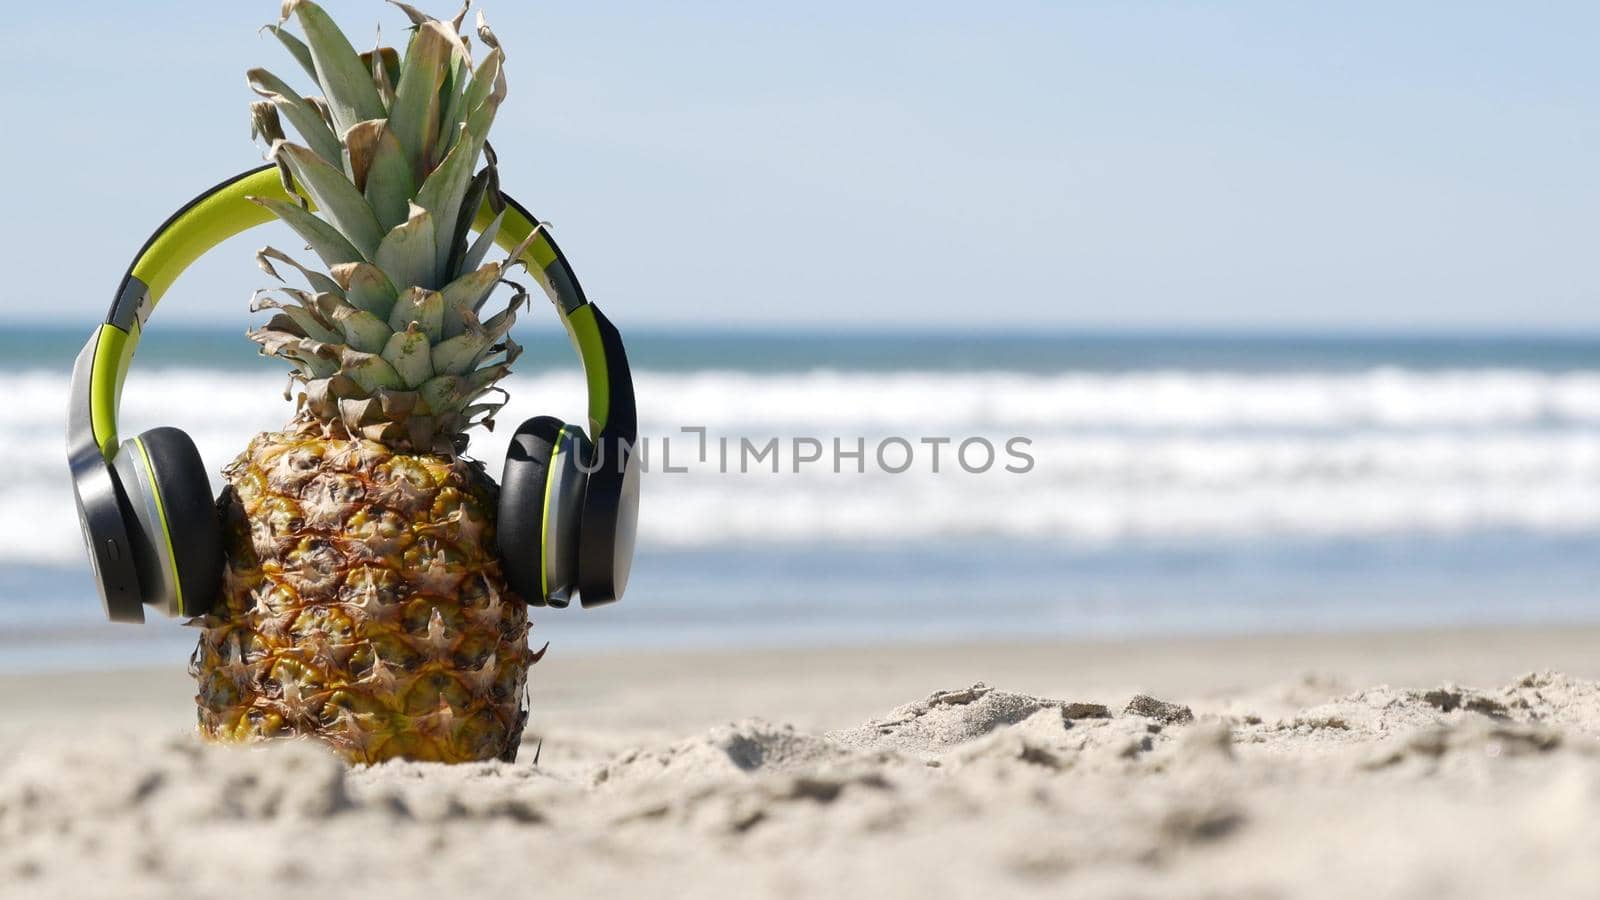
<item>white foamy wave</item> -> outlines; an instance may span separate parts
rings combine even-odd
[[[679,373],[641,372],[635,377],[643,426],[665,431],[692,424],[723,430],[760,426],[774,428],[889,428],[931,431],[945,427],[1226,429],[1251,428],[1458,427],[1600,425],[1600,371],[1553,373],[1518,370],[1418,371],[1382,369],[1359,373],[1305,375],[1172,372],[1025,374],[1014,373],[830,372],[763,374],[727,371]],[[224,428],[267,426],[284,415],[281,376],[203,370],[135,371],[123,403],[125,424],[160,422],[175,416]],[[60,425],[68,379],[65,373],[25,372],[0,375],[7,402],[0,410],[0,435]],[[508,378],[516,409],[551,407],[556,414],[581,415],[583,380],[576,369]]]
[[[1528,425],[1573,423],[1600,424],[1600,372],[1464,371],[1428,372],[1382,369],[1363,373],[1306,375],[1169,372],[1026,374],[998,372],[962,373],[865,373],[817,372],[794,376],[712,371],[642,378],[638,391],[644,416],[654,422],[706,424],[713,427],[825,425],[927,429],[955,426],[1038,428],[1217,428],[1272,427],[1316,428]]]
[[[1600,434],[1554,436],[1499,432],[1471,435],[1425,432],[1415,434],[1359,433],[1338,437],[1240,436],[1212,439],[1162,435],[1058,436],[1035,440],[1029,449],[1036,466],[1026,473],[966,473],[948,461],[937,475],[925,467],[894,475],[876,468],[870,454],[863,474],[850,459],[836,475],[829,460],[796,474],[786,460],[777,474],[766,468],[730,474],[698,470],[650,477],[647,508],[664,507],[659,518],[646,518],[646,531],[656,543],[689,545],[722,541],[870,540],[984,535],[1102,543],[1133,539],[1255,539],[1281,537],[1366,537],[1504,530],[1569,533],[1600,532]]]
[[[1050,540],[1103,542],[1139,538],[1253,539],[1285,535],[1347,536],[1519,529],[1551,533],[1600,532],[1600,371],[1557,374],[1524,371],[1378,372],[1296,376],[1141,372],[1027,376],[1014,374],[642,372],[636,376],[643,431],[654,438],[642,509],[641,543],[656,548],[706,546],[731,542],[924,539],[956,535],[1005,535]],[[28,372],[0,376],[0,465],[9,476],[0,489],[0,563],[77,564],[82,555],[63,458],[66,373]],[[281,377],[200,370],[137,370],[123,401],[123,423],[128,434],[163,423],[189,430],[215,472],[255,434],[288,418]],[[1002,471],[966,474],[946,454],[940,473],[931,472],[921,436],[985,436],[1001,448],[1008,437],[1027,436],[1035,466],[1024,475]],[[583,383],[576,371],[513,377],[513,405],[502,414],[503,429],[537,412],[583,420]],[[780,471],[719,472],[714,449],[706,464],[690,460],[694,440],[677,432],[681,426],[706,426],[711,437],[780,438]],[[828,454],[794,474],[789,440],[799,435],[868,446],[864,474],[847,458],[835,474]],[[908,472],[892,475],[877,468],[872,451],[884,435],[905,436],[919,456]],[[503,437],[478,433],[472,450],[497,473],[503,458]],[[673,434],[673,463],[690,462],[687,474],[661,472],[660,439]]]

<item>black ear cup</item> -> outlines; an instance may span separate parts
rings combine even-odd
[[[514,590],[532,605],[567,606],[578,583],[579,529],[587,480],[585,470],[593,450],[580,429],[553,417],[541,416],[525,421],[511,437],[501,484],[497,538],[503,573]]]
[[[526,420],[511,437],[506,457],[498,503],[497,540],[503,573],[512,589],[532,605],[544,605],[545,599],[540,573],[543,519],[543,500],[549,458],[563,424],[558,418],[543,416]]]
[[[202,615],[210,610],[221,587],[223,556],[221,528],[203,461],[191,438],[178,428],[162,427],[143,432],[137,439],[142,446],[152,481],[166,525],[166,533],[149,535],[151,542],[167,541],[176,573],[176,614],[188,616]],[[146,587],[146,602],[154,602]]]
[[[639,500],[639,460],[625,440],[602,437],[588,485],[581,522],[578,588],[585,608],[615,602],[625,591],[630,574],[635,542]]]
[[[601,344],[610,393],[608,414],[596,438],[581,518],[580,553],[578,564],[580,597],[585,608],[614,602],[622,597],[630,577],[637,524],[641,462],[633,450],[639,436],[631,375],[620,334],[600,310],[591,305],[583,308],[592,316],[594,334]]]

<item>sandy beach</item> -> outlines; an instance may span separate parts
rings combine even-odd
[[[1419,897],[1593,896],[1600,818],[1600,629],[1577,628],[654,654],[550,656],[534,671],[533,718],[518,762],[449,768],[399,763],[350,771],[314,745],[289,743],[244,750],[202,746],[192,734],[191,684],[176,662],[169,670],[12,676],[0,680],[0,894],[22,897],[279,897],[312,885],[394,898],[511,894],[543,896],[812,896]]]
[[[0,900],[1031,900],[1600,900],[1600,281],[1595,272],[1600,4],[1203,4],[519,3],[514,0],[8,3],[0,99],[15,127],[0,149],[8,183],[0,347]]]

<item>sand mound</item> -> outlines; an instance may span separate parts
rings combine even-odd
[[[1263,692],[1258,713],[1247,696],[1195,708],[1156,698],[1048,699],[978,685],[935,693],[850,729],[816,735],[753,718],[687,738],[601,752],[609,741],[551,734],[542,767],[525,762],[451,767],[400,763],[350,771],[314,744],[286,743],[247,749],[208,747],[187,736],[102,736],[72,744],[22,740],[0,746],[0,893],[30,897],[274,897],[319,886],[396,898],[486,893],[847,896],[1006,895],[1077,896],[1416,896],[1589,895],[1600,867],[1588,851],[1600,837],[1600,684],[1545,672],[1488,692],[1450,685],[1414,690],[1381,687],[1338,693],[1324,680]],[[1283,707],[1289,695],[1312,701],[1296,710]]]
[[[840,748],[822,739],[799,733],[791,726],[777,726],[759,719],[751,719],[711,730],[706,735],[659,748],[636,748],[628,750],[594,771],[586,781],[597,787],[635,786],[642,782],[660,780],[682,784],[761,772],[790,771],[824,763],[841,755]]]

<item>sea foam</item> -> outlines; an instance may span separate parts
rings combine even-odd
[[[1257,539],[1282,535],[1360,536],[1514,529],[1556,533],[1600,531],[1600,371],[1456,370],[1377,369],[1351,373],[1264,374],[1171,371],[1022,373],[645,371],[635,374],[643,434],[651,439],[652,472],[644,480],[640,540],[658,547],[706,547],[733,543],[911,540],[972,534],[1097,543],[1150,538]],[[0,490],[0,563],[76,564],[82,556],[63,453],[67,373],[37,370],[0,374],[0,464],[9,476]],[[169,423],[189,430],[215,473],[258,431],[280,424],[291,413],[278,375],[192,369],[136,369],[122,402],[125,432]],[[471,451],[497,473],[503,461],[504,435],[523,417],[544,413],[584,421],[582,375],[563,371],[513,377],[497,433],[474,432]],[[1024,475],[994,467],[980,475],[963,472],[948,456],[935,474],[922,439],[1025,439],[1034,464]],[[767,465],[723,471],[716,448],[721,437],[754,443],[812,437],[830,450],[796,473],[787,454],[774,474]],[[903,438],[920,454],[907,471],[894,475],[874,465],[873,448],[885,438]],[[849,457],[834,471],[831,443],[868,447],[863,473]],[[683,428],[704,428],[712,451],[699,461],[696,436]],[[662,439],[685,472],[664,472]]]

